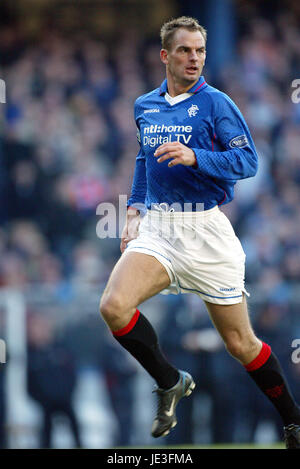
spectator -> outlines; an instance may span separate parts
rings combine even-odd
[[[40,448],[48,448],[52,447],[53,420],[56,414],[60,414],[68,418],[76,447],[81,447],[81,443],[79,426],[72,402],[73,393],[76,385],[76,373],[72,356],[62,341],[55,340],[53,326],[51,322],[48,318],[38,314],[31,314],[28,325],[28,367],[27,372],[28,382],[28,391],[30,395],[41,407],[43,414],[43,423],[40,436]]]

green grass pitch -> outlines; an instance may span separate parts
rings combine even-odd
[[[201,445],[185,445],[163,446],[149,446],[123,447],[119,447],[114,449],[158,449],[162,451],[165,449],[169,450],[170,449],[180,450],[181,449],[205,450],[206,449],[212,450],[217,450],[222,449],[220,450],[229,449],[229,450],[236,449],[247,449],[247,450],[251,449],[255,450],[260,449],[272,449],[270,450],[279,449],[285,449],[284,443],[278,442],[280,443],[266,444],[250,444],[244,443],[238,444],[223,444]]]

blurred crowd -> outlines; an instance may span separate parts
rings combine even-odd
[[[1,107],[1,173],[0,186],[2,195],[0,245],[0,284],[22,287],[28,284],[48,283],[56,286],[64,282],[90,282],[97,285],[105,280],[112,264],[111,257],[118,258],[118,240],[109,240],[110,251],[107,256],[107,243],[96,239],[95,230],[97,221],[96,208],[99,203],[110,201],[117,204],[119,194],[129,194],[137,147],[132,105],[137,96],[159,85],[165,73],[159,58],[159,44],[131,37],[129,33],[120,34],[118,44],[101,43],[85,36],[67,39],[52,31],[45,31],[37,44],[28,43],[16,29],[3,28],[0,33],[1,75],[7,84],[7,104]],[[247,281],[266,285],[266,289],[286,283],[296,283],[300,280],[299,219],[299,200],[300,160],[298,152],[300,135],[300,108],[292,99],[292,83],[297,77],[300,55],[299,29],[294,19],[287,15],[272,23],[257,19],[239,40],[236,60],[223,69],[218,77],[209,76],[209,69],[203,71],[207,81],[228,93],[241,109],[251,129],[260,157],[260,170],[255,178],[237,184],[235,201],[223,209],[231,219],[247,253]]]
[[[98,41],[83,33],[67,38],[52,29],[42,31],[38,42],[30,41],[20,29],[7,26],[0,29],[0,76],[7,84],[7,103],[0,105],[0,191],[2,203],[0,209],[0,285],[25,291],[29,288],[42,286],[52,293],[58,301],[70,298],[77,288],[102,287],[119,255],[119,239],[99,240],[96,235],[97,207],[100,202],[113,202],[117,207],[119,194],[129,195],[137,148],[133,106],[136,97],[158,86],[164,78],[164,69],[159,58],[159,42],[121,31],[113,41]],[[256,178],[237,183],[235,201],[222,208],[232,222],[247,255],[247,283],[251,292],[262,292],[264,303],[252,313],[256,327],[280,354],[300,329],[297,307],[293,306],[295,287],[300,283],[300,105],[292,101],[292,81],[299,77],[300,45],[299,20],[291,14],[285,13],[271,20],[253,17],[239,33],[235,59],[221,70],[219,76],[212,76],[209,67],[203,71],[207,81],[230,95],[245,116],[259,153],[260,167]],[[232,389],[226,387],[226,376],[240,372],[214,336],[215,349],[209,351],[196,336],[185,336],[193,330],[206,331],[210,327],[202,312],[190,306],[192,299],[184,297],[161,300],[161,308],[167,313],[160,323],[163,345],[168,354],[188,369],[193,368],[203,386],[202,390],[212,397],[213,433],[214,442],[239,439],[234,422],[240,419],[250,388],[239,377],[239,399],[235,400],[234,410],[225,418],[223,401],[232,403]],[[108,390],[117,393],[120,377],[118,357],[112,377],[107,370]],[[45,411],[44,444],[49,444],[49,405]],[[178,442],[187,442],[194,437],[183,430],[177,433]],[[129,365],[126,377],[129,390],[136,373]],[[72,411],[68,408],[75,434],[77,447],[81,444]],[[178,318],[172,334],[164,334],[167,323]],[[38,369],[43,359],[38,356],[29,362]],[[299,371],[291,366],[290,375],[296,382]],[[190,410],[185,410],[185,426],[192,419]],[[253,420],[251,432],[244,439],[251,439],[256,424]],[[254,401],[251,409],[266,408]],[[191,316],[189,322],[184,319],[188,309]],[[51,351],[43,357],[51,362]],[[116,413],[128,412],[129,405]],[[31,327],[31,336],[35,341],[36,335]],[[222,427],[220,416],[228,423]],[[129,391],[121,399],[130,399]],[[119,441],[128,442],[124,434]],[[106,361],[99,359],[99,367]],[[115,405],[120,401],[116,393]],[[98,353],[107,354],[107,348]]]

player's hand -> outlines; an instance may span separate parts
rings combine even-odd
[[[193,150],[185,145],[179,142],[169,142],[159,146],[154,153],[154,157],[158,158],[157,161],[159,164],[168,159],[172,159],[168,164],[169,168],[170,167],[180,164],[187,166],[193,166],[197,163],[195,154]]]
[[[120,249],[122,254],[124,252],[127,246],[128,242],[132,240],[137,238],[139,232],[140,216],[139,212],[137,211],[133,212],[129,211],[127,213],[127,220],[122,232],[121,237]]]

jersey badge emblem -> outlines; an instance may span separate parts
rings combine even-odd
[[[196,116],[199,110],[198,106],[194,104],[188,109],[188,111],[189,117],[193,117]]]

